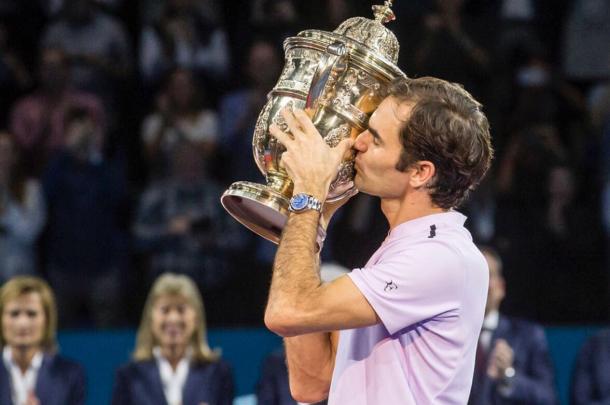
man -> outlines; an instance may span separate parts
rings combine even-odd
[[[575,361],[570,390],[571,400],[570,404],[579,405],[604,404],[610,404],[610,329],[604,328],[593,335],[587,338],[580,350]]]
[[[283,347],[274,351],[265,357],[256,390],[257,402],[258,405],[303,405],[303,403],[297,402],[293,399],[290,391],[288,373],[286,362],[286,354]],[[321,281],[325,283],[329,282],[347,273],[349,270],[342,266],[332,262],[330,263],[323,263],[320,268],[320,273]],[[327,405],[327,401],[324,400],[314,405]]]
[[[81,312],[85,308],[97,327],[117,326],[123,314],[121,303],[126,277],[129,244],[124,222],[124,213],[128,205],[128,192],[122,159],[103,154],[104,132],[89,111],[83,108],[71,108],[66,112],[65,125],[65,145],[50,162],[43,175],[42,181],[48,213],[48,227],[45,246],[45,270],[50,283],[56,292],[60,321],[64,327],[77,327],[90,319],[83,319]]]
[[[479,340],[474,378],[469,404],[552,404],[556,403],[553,368],[551,362],[544,331],[540,326],[525,321],[504,316],[499,313],[499,307],[505,295],[505,284],[502,275],[502,264],[499,255],[491,248],[485,247],[481,249],[489,267],[489,287],[483,327]]]
[[[484,314],[488,274],[484,260],[464,226],[465,217],[451,209],[459,205],[488,169],[492,154],[488,123],[477,102],[461,86],[434,78],[398,79],[390,86],[389,94],[370,118],[369,129],[361,133],[355,141],[345,140],[334,148],[327,146],[305,113],[299,110],[282,112],[292,136],[273,126],[269,130],[286,148],[281,161],[295,184],[290,215],[276,255],[265,321],[269,328],[284,337],[292,396],[299,402],[315,402],[329,396],[329,404],[465,404],[469,395],[478,337]],[[337,205],[320,208],[344,155],[352,145],[355,150],[355,185],[360,191],[380,197],[382,210],[391,227],[387,238],[365,267],[327,284],[321,284],[318,268],[316,236],[319,223],[325,229]]]
[[[76,90],[70,86],[70,64],[67,56],[62,49],[51,47],[46,47],[41,50],[40,57],[39,75],[40,85],[37,89],[17,101],[11,113],[11,130],[15,137],[16,142],[23,152],[23,162],[28,174],[38,177],[44,170],[48,161],[60,150],[65,146],[67,133],[65,125],[69,111],[75,108],[80,108],[88,111],[97,125],[104,128],[106,124],[105,112],[101,100],[92,94]]]

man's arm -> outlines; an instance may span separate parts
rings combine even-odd
[[[337,339],[329,331],[372,325],[379,322],[376,313],[350,279],[344,276],[328,284],[321,283],[316,240],[318,224],[327,225],[327,217],[320,221],[320,212],[312,210],[307,212],[290,214],[279,245],[275,260],[268,302],[265,315],[265,323],[269,329],[285,337],[286,352],[291,390],[294,399],[305,402],[313,402],[324,399],[327,395],[334,366]],[[305,192],[325,202],[330,183],[336,175],[341,160],[349,145],[348,141],[335,148],[330,148],[323,140],[309,119],[301,110],[293,113],[285,110],[283,114],[294,138],[273,126],[269,130],[287,149],[281,159],[295,185],[294,193]]]
[[[286,350],[286,361],[289,372],[289,383],[291,395],[299,402],[310,403],[318,402],[327,399],[335,363],[335,357],[339,336],[338,332],[322,332],[292,337],[284,338],[284,343]]]
[[[556,395],[554,383],[554,372],[543,328],[536,326],[532,326],[522,331],[524,340],[514,349],[520,351],[514,354],[523,360],[514,363],[514,376],[506,380],[499,380],[498,389],[498,395],[520,403],[554,404],[556,400]],[[506,367],[502,367],[501,374],[502,376]],[[508,366],[513,367],[512,358]],[[508,343],[504,343],[508,348]]]
[[[326,225],[327,220],[320,221],[320,213],[314,209],[304,212],[290,214],[277,250],[265,319],[267,326],[275,332],[283,336],[293,336],[316,332],[323,332],[371,325],[378,322],[376,314],[359,290],[348,277],[342,277],[328,284],[321,284],[316,238],[319,223]],[[290,111],[285,109],[282,114],[292,135],[283,132],[275,125],[270,125],[270,132],[286,149],[282,156],[282,163],[294,184],[293,193],[304,193],[312,195],[321,201],[325,202],[330,184],[336,176],[340,164],[352,141],[345,140],[332,149],[326,144],[308,116],[301,110]]]

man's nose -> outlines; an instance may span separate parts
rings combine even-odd
[[[365,143],[365,139],[366,133],[369,131],[363,131],[357,136],[353,145],[353,149],[354,149],[359,152],[365,152],[367,148],[366,141]]]

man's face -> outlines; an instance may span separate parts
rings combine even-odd
[[[39,70],[41,85],[46,89],[53,91],[59,91],[63,89],[67,82],[69,74],[69,69],[64,55],[61,51],[54,49],[44,49],[41,58],[41,64]]]
[[[264,87],[272,87],[276,80],[278,79],[280,62],[277,53],[271,44],[264,42],[258,42],[253,45],[249,53],[246,70],[247,74],[254,85]],[[260,67],[264,65],[264,69]]]
[[[494,257],[485,252],[482,252],[488,264],[489,270],[489,283],[488,294],[485,312],[487,314],[494,310],[498,310],[505,295],[505,283],[501,273],[500,267],[501,265]]]
[[[396,166],[402,150],[402,146],[399,139],[400,130],[410,115],[412,105],[402,102],[398,102],[397,98],[389,97],[383,101],[372,115],[369,121],[369,128],[358,136],[353,147],[357,152],[355,160],[356,175],[354,180],[356,188],[365,193],[383,198],[401,198],[405,193],[408,181],[408,173],[397,170]]]

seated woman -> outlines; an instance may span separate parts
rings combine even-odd
[[[131,405],[136,404],[157,405],[231,405],[233,400],[233,380],[230,368],[220,357],[218,353],[210,349],[207,342],[203,301],[196,286],[192,280],[185,276],[167,273],[159,277],[155,282],[147,298],[137,336],[136,346],[133,356],[133,361],[122,367],[117,371],[112,400],[112,405]]]
[[[53,294],[47,283],[37,277],[17,276],[6,282],[0,291],[1,334],[0,343],[2,347],[2,366],[0,366],[0,405],[78,405],[85,404],[85,377],[83,369],[77,364],[56,354],[56,336],[57,314]]]

